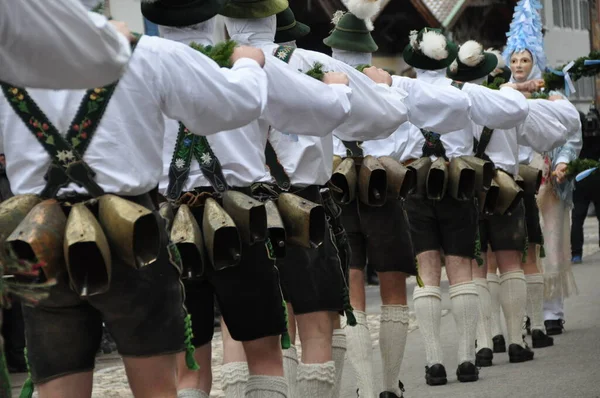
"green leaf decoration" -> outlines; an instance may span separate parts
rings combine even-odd
[[[232,64],[230,59],[237,44],[236,42],[230,40],[226,40],[228,41],[221,42],[213,46],[204,46],[195,42],[190,43],[190,47],[202,53],[213,60],[221,67],[227,68],[231,68]]]
[[[99,107],[99,106],[95,101],[92,101],[88,102],[88,113],[91,113],[96,111]]]
[[[78,137],[74,137],[71,139],[71,143],[74,148],[76,148],[81,142]]]
[[[316,79],[320,81],[322,81],[325,73],[323,69],[324,65],[322,63],[316,62],[315,61],[312,68],[306,72],[306,76],[307,75]]]
[[[548,93],[544,91],[542,92],[535,92],[531,93],[531,99],[548,99],[549,97]]]
[[[594,76],[600,73],[600,65],[593,65],[585,66],[584,63],[587,60],[600,60],[600,51],[592,51],[586,56],[578,58],[574,63],[569,72],[571,79],[574,82],[583,77],[589,77]],[[545,87],[547,91],[564,89],[565,85],[564,76],[559,76],[551,72],[546,72],[543,76],[545,83]],[[566,65],[566,64],[556,68],[561,71]]]
[[[575,159],[567,164],[567,170],[566,172],[567,176],[573,178],[580,173],[591,168],[600,167],[600,162],[592,159]]]
[[[360,64],[355,67],[355,69],[362,73],[365,71],[363,70],[372,66],[368,64],[367,64]]]
[[[495,90],[499,90],[501,85],[506,83],[505,79],[501,77],[496,77],[493,82],[489,83],[487,81],[483,83],[483,86],[487,87],[487,88]]]
[[[19,102],[18,107],[22,112],[27,113],[29,114],[30,112],[28,108],[26,103],[24,102]]]
[[[48,136],[47,140],[46,138],[46,143],[50,145],[55,145],[55,141],[53,136]]]

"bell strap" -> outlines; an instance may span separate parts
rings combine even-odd
[[[488,160],[490,159],[485,153],[491,139],[494,130],[487,127],[484,127],[481,134],[479,142],[475,138],[475,156],[481,159]]]
[[[266,164],[269,169],[270,174],[271,174],[279,188],[285,191],[289,190],[291,186],[291,181],[289,177],[284,168],[279,161],[276,152],[269,139],[269,135],[268,134],[265,150],[265,154]],[[271,129],[269,127],[269,132]]]
[[[349,157],[363,157],[364,153],[361,144],[362,146],[363,141],[347,141],[341,140],[346,149],[346,156]]]
[[[423,153],[423,157],[432,157],[430,156],[442,157],[447,160],[446,151],[444,146],[441,140],[441,136],[440,134],[423,129],[421,129],[421,133],[425,139],[425,143],[422,149]]]
[[[177,200],[183,191],[184,186],[189,176],[190,169],[192,158],[196,159],[204,176],[217,192],[224,192],[229,188],[226,182],[220,162],[212,150],[206,137],[193,134],[183,123],[179,122],[179,130],[173,155],[169,170],[169,183],[167,191],[167,198],[171,200]]]
[[[295,50],[295,47],[281,45],[276,48],[273,54],[275,57],[282,61],[288,64]]]

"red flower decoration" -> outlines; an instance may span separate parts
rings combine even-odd
[[[44,134],[41,132],[39,132],[38,131],[37,136],[40,138],[44,137]]]
[[[86,139],[87,137],[87,133],[83,132],[80,134],[80,136],[82,139]]]
[[[44,123],[42,126],[43,130],[48,130],[49,127],[48,124]]]
[[[33,126],[37,128],[38,127],[38,123],[35,119],[33,125]]]
[[[75,131],[79,131],[80,126],[76,124],[75,125],[74,123],[73,128]]]

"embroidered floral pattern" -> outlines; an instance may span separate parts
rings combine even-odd
[[[284,62],[289,63],[289,61],[292,55],[295,50],[295,48],[290,46],[280,46],[274,51],[274,56]]]

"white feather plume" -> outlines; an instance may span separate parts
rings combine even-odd
[[[448,52],[446,48],[447,44],[446,38],[441,34],[435,31],[428,31],[423,34],[423,36],[419,46],[421,52],[426,56],[430,58],[438,61],[444,59],[448,57]]]
[[[503,69],[506,65],[504,58],[499,50],[492,48],[490,48],[485,51],[491,53],[492,53],[496,56],[498,60],[498,64],[496,68],[497,69]]]
[[[350,12],[360,19],[364,20],[368,30],[373,31],[373,26],[372,19],[380,10],[381,5],[379,0],[343,0],[344,3]]]
[[[469,40],[461,45],[458,54],[458,58],[460,62],[467,66],[471,67],[475,67],[483,61],[485,57],[483,53],[483,46],[478,42],[473,40]]]
[[[416,30],[412,30],[409,35],[409,40],[411,47],[415,50],[419,50],[418,33],[420,33]]]
[[[344,16],[346,12],[339,10],[333,14],[331,22],[332,24],[337,26],[342,17]]]

